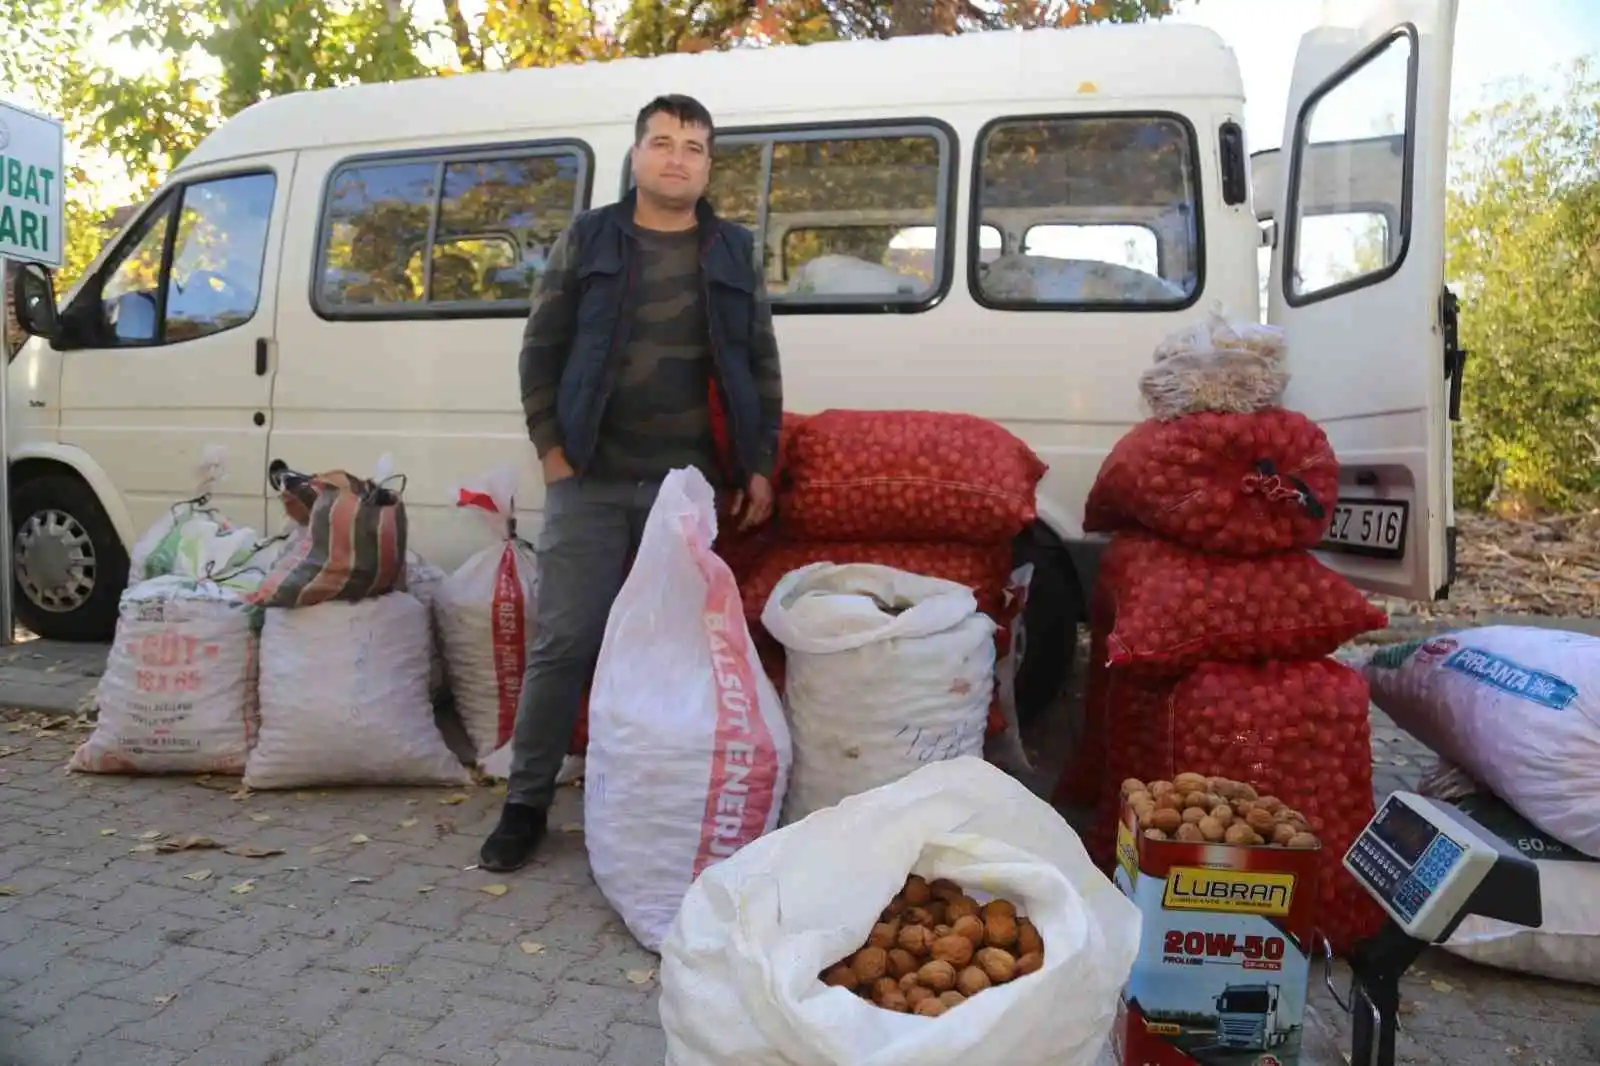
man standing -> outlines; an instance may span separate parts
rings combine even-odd
[[[742,227],[719,219],[704,197],[711,171],[714,126],[706,107],[685,95],[654,99],[638,113],[631,159],[634,190],[619,203],[581,214],[556,243],[534,293],[520,356],[521,389],[528,430],[541,462],[546,490],[544,524],[536,547],[541,561],[537,621],[514,727],[511,777],[502,818],[481,849],[481,867],[504,872],[526,864],[545,834],[556,776],[569,745],[606,623],[663,476],[673,469],[693,465],[732,496],[732,521],[744,529],[766,521],[773,508],[772,477],[781,419],[781,375],[770,310],[752,235]]]

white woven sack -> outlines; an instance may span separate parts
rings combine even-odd
[[[790,572],[776,585],[762,614],[763,626],[788,650],[784,695],[794,751],[794,767],[783,813],[785,825],[852,795],[890,783],[930,762],[983,754],[988,712],[995,685],[994,622],[979,612],[973,592],[963,585],[879,565],[818,563]]]
[[[242,601],[240,591],[208,582],[169,576],[143,581],[123,593],[116,633],[97,692],[98,718],[93,734],[72,754],[69,770],[105,773],[238,773],[242,772],[256,726],[257,611]]]
[[[467,771],[448,748],[435,723],[428,688],[429,613],[412,595],[398,592],[354,603],[331,601],[305,608],[267,610],[261,641],[261,731],[245,767],[244,783],[253,790],[345,784],[393,785],[460,784],[468,780]]]
[[[515,471],[505,466],[488,472],[478,485],[457,489],[457,507],[482,513],[497,540],[476,553],[439,584],[433,610],[447,661],[457,711],[478,757],[482,760],[510,741],[536,619],[538,563],[532,546],[518,537],[515,510]]]

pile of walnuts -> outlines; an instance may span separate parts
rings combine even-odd
[[[1040,970],[1044,960],[1044,946],[1037,928],[1025,917],[1019,917],[1014,904],[1001,898],[981,905],[948,880],[929,881],[914,874],[883,911],[865,946],[819,975],[826,984],[850,990],[889,1011],[935,1017],[985,990]]]
[[[1222,778],[1182,772],[1169,781],[1142,782],[1134,778],[1123,781],[1121,788],[1123,798],[1131,807],[1145,836],[1152,839],[1251,846],[1261,845],[1313,850],[1321,845],[1305,816],[1273,796],[1259,796],[1251,785]]]

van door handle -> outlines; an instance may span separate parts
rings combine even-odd
[[[268,340],[263,337],[255,339],[255,375],[260,376],[266,376],[268,368]]]

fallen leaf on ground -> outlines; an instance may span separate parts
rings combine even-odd
[[[416,798],[405,799],[404,804],[407,806],[419,806],[420,800]]]
[[[212,871],[208,869],[199,869],[183,875],[184,879],[196,882],[203,882],[212,878]]]
[[[189,850],[214,849],[220,847],[217,842],[206,836],[194,835],[179,837],[161,841],[157,846],[158,851],[165,853],[179,852]]]
[[[118,830],[114,828],[101,828],[98,832],[101,837],[108,837],[117,835]]]
[[[1454,991],[1454,986],[1442,980],[1435,979],[1430,981],[1430,987],[1435,991],[1442,993],[1450,993]]]
[[[237,786],[236,779],[228,778],[218,779],[205,776],[194,779],[194,784],[204,788],[216,791],[234,791]]]
[[[151,830],[138,834],[137,839],[143,841],[156,841],[164,838],[167,834],[158,830]]]
[[[434,891],[434,886],[428,885],[418,886],[417,892],[422,893],[429,893]]]
[[[258,823],[266,823],[271,821],[273,817],[269,814],[263,813],[257,813],[249,815],[251,820]]]
[[[541,953],[545,950],[545,946],[540,943],[532,941],[521,941],[519,945],[520,950],[525,954],[530,955],[537,955]]]
[[[7,897],[19,895],[19,891],[14,885],[6,884],[0,884],[0,897]]]
[[[464,803],[469,797],[464,793],[455,793],[441,798],[437,801],[441,805],[452,806]]]
[[[509,886],[502,883],[497,883],[481,886],[479,890],[496,898],[505,896],[509,891]]]
[[[234,894],[238,894],[242,895],[251,892],[255,886],[255,879],[248,879],[232,886],[229,891]]]
[[[383,976],[400,971],[398,965],[377,965],[366,967],[363,971],[372,976]]]
[[[348,879],[348,884],[373,884],[373,878],[363,876],[356,876]]]
[[[277,856],[285,853],[284,849],[272,847],[260,847],[248,845],[238,845],[223,849],[227,854],[239,857],[255,859]]]
[[[325,853],[331,850],[331,846],[325,844],[313,845],[308,850],[308,854],[316,855]]]
[[[363,833],[357,833],[349,838],[349,843],[359,845],[365,844],[370,842],[370,837]]]
[[[17,753],[23,749],[6,745],[8,746],[0,746],[0,758],[8,757]]]
[[[626,979],[631,983],[637,985],[642,985],[650,983],[655,977],[655,969],[635,969],[624,972]]]
[[[398,823],[398,828],[410,828],[418,824],[419,819],[415,817],[407,817]]]
[[[178,996],[177,992],[154,996],[152,1002],[159,1007],[163,1007],[174,1001]]]
[[[237,790],[230,794],[229,798],[234,801],[241,801],[247,798],[252,794],[252,790],[247,786],[241,785]]]
[[[582,823],[565,823],[560,827],[560,831],[566,833],[581,833],[583,829]]]
[[[153,843],[142,843],[130,849],[129,854],[155,853],[158,849],[157,845]]]

